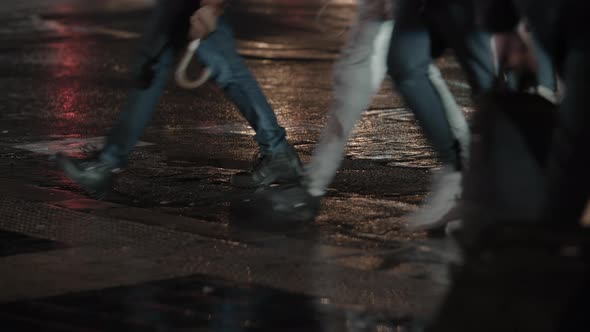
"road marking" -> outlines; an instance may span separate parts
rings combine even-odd
[[[33,26],[40,30],[51,31],[61,33],[74,32],[88,34],[105,35],[121,39],[135,39],[142,36],[138,33],[122,30],[98,26],[67,25],[54,20],[46,20],[37,15],[32,15],[31,19]]]
[[[73,26],[69,27],[74,31],[92,34],[98,34],[111,36],[116,38],[125,39],[135,39],[140,37],[140,34],[133,32],[102,27],[97,26],[95,27]]]
[[[48,155],[52,155],[58,152],[62,152],[66,154],[78,154],[89,148],[99,150],[103,148],[105,137],[92,137],[90,138],[67,138],[59,140],[48,140],[24,144],[15,145],[14,148],[22,149],[37,153]],[[153,145],[153,143],[143,142],[139,141],[135,147],[141,147]]]

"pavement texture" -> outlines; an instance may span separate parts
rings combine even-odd
[[[256,148],[249,127],[215,86],[209,84],[195,91],[181,90],[170,82],[159,109],[131,159],[129,168],[117,177],[114,192],[100,202],[89,197],[57,171],[47,156],[61,149],[79,157],[100,147],[101,140],[125,101],[133,53],[150,7],[151,1],[70,1],[27,1],[0,5],[0,90],[0,320],[11,327],[5,331],[239,331],[253,329],[308,331],[401,331],[411,321],[429,317],[448,285],[446,262],[456,259],[456,251],[447,240],[405,230],[403,215],[417,207],[429,187],[429,169],[437,165],[412,116],[387,81],[360,122],[347,149],[345,159],[315,224],[301,231],[277,234],[242,230],[229,225],[228,205],[232,198],[250,193],[230,187],[229,175],[249,167]],[[289,138],[304,161],[308,160],[323,124],[331,93],[331,66],[346,35],[341,35],[354,15],[354,2],[334,1],[322,16],[320,28],[314,23],[321,1],[242,1],[231,9],[241,53],[261,84]],[[469,92],[455,62],[445,57],[439,63],[460,103],[470,114]]]

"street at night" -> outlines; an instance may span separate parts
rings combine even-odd
[[[451,283],[449,265],[461,262],[458,247],[444,231],[430,232],[407,229],[407,214],[417,210],[430,190],[431,170],[441,165],[414,117],[388,77],[355,128],[345,150],[344,160],[321,202],[320,215],[304,227],[280,232],[246,227],[231,214],[232,202],[250,197],[256,189],[237,188],[230,183],[231,174],[250,168],[258,150],[252,129],[219,87],[210,82],[194,90],[182,89],[170,78],[152,119],[129,158],[128,167],[116,175],[112,191],[100,198],[88,194],[57,167],[54,155],[59,152],[79,159],[99,152],[111,126],[126,103],[137,49],[155,0],[32,0],[0,4],[0,201],[0,331],[417,331],[434,315]],[[303,164],[309,163],[331,105],[334,66],[355,16],[356,0],[280,0],[240,0],[226,9],[236,37],[238,51],[256,78]],[[435,61],[463,113],[469,121],[475,114],[469,84],[451,51]],[[189,69],[196,74],[200,69],[194,63]]]

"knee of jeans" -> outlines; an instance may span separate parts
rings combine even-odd
[[[443,80],[442,74],[439,68],[435,65],[434,64],[430,64],[428,67],[428,76],[431,81],[439,81]]]
[[[390,64],[388,64],[388,72],[392,79],[396,85],[401,85],[413,81],[421,79],[429,79],[430,75],[427,65],[423,66],[393,66]]]
[[[173,62],[166,58],[151,59],[147,58],[143,58],[134,65],[132,71],[132,80],[138,87],[142,88],[146,88],[151,86],[158,75],[162,75],[162,73],[166,73],[172,66]]]
[[[147,62],[143,62],[133,67],[132,73],[132,80],[135,86],[139,88],[147,88],[151,86],[155,78],[156,74],[154,66]]]
[[[232,67],[230,60],[227,56],[217,54],[210,52],[200,52],[199,55],[199,59],[202,65],[209,69],[211,73],[211,79],[221,88],[225,88],[233,79],[234,73],[235,71]]]
[[[227,65],[218,64],[214,66],[207,66],[211,73],[211,78],[215,83],[219,87],[223,89],[228,85],[229,85],[232,79],[232,75],[231,70]]]
[[[421,76],[427,79],[430,75],[429,70],[429,66],[430,62],[426,61],[418,62],[412,61],[406,56],[393,53],[394,54],[390,53],[388,57],[387,63],[387,67],[388,73],[396,84],[415,79]]]

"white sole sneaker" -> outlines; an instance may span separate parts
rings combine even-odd
[[[443,227],[447,222],[461,218],[461,210],[459,200],[462,190],[462,176],[461,172],[455,171],[451,171],[447,168],[444,168],[433,174],[432,190],[421,206],[414,212],[407,216],[408,223],[406,227],[411,230],[433,230]]]

